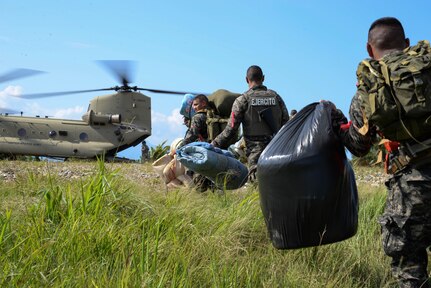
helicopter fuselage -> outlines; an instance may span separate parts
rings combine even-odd
[[[0,153],[12,155],[28,155],[67,158],[71,157],[86,158],[93,158],[100,155],[113,156],[118,152],[140,143],[151,134],[151,103],[150,98],[138,92],[127,91],[103,96],[98,96],[91,101],[87,112],[82,116],[83,120],[74,120],[4,115],[0,115]]]

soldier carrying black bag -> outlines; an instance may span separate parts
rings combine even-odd
[[[352,100],[349,113],[351,121],[350,125],[342,125],[340,131],[345,146],[356,156],[363,156],[369,151],[375,135],[380,135],[387,150],[386,169],[392,176],[386,183],[388,194],[385,210],[379,220],[382,230],[382,240],[385,253],[392,258],[391,265],[393,276],[398,280],[400,287],[430,287],[427,270],[427,249],[431,244],[431,88],[431,48],[428,41],[420,41],[417,45],[410,47],[409,39],[405,37],[403,26],[396,18],[387,17],[376,20],[371,26],[368,33],[367,51],[370,57],[360,63],[357,72],[358,84],[357,91]],[[335,121],[344,117],[339,110],[334,110]]]

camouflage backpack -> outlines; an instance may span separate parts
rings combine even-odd
[[[231,112],[232,107],[235,100],[240,94],[231,92],[223,89],[220,89],[208,96],[209,106],[207,110],[207,120],[208,140],[211,141],[215,139],[225,128],[229,120]],[[229,145],[234,144],[238,139],[238,137],[234,137]]]
[[[407,48],[403,52],[389,54],[379,61],[367,59],[360,63],[357,72],[359,92],[364,89],[369,98],[361,100],[364,115],[371,123],[376,125],[386,138],[397,141],[415,139],[431,138],[431,49],[428,41],[420,41],[417,45]]]

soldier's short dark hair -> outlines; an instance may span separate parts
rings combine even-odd
[[[202,94],[197,94],[199,95],[195,96],[193,100],[199,99],[197,100],[204,101],[207,105],[209,102],[209,101],[206,95]]]
[[[247,77],[250,81],[254,81],[254,82],[258,81],[262,81],[263,79],[263,73],[262,69],[259,66],[255,65],[251,65],[247,70]]]
[[[391,17],[384,17],[376,20],[372,23],[369,29],[368,36],[368,42],[377,48],[382,50],[397,49],[405,49],[405,36],[404,29],[401,23],[397,18]],[[382,29],[376,29],[378,28],[384,28]]]

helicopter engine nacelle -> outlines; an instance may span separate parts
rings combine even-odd
[[[109,114],[97,114],[92,110],[90,110],[82,116],[83,121],[84,121],[89,124],[99,125],[102,124],[121,123],[121,115],[119,114],[113,114],[115,115]]]

